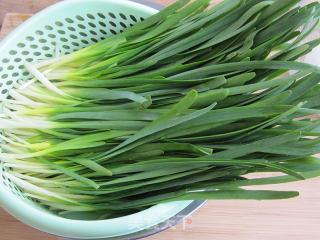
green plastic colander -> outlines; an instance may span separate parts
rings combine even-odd
[[[157,12],[156,9],[130,1],[118,0],[67,0],[54,5],[42,11],[29,19],[15,30],[0,43],[0,100],[6,98],[10,89],[14,87],[17,80],[25,80],[31,77],[24,67],[24,62],[33,62],[54,57],[56,46],[59,46],[61,53],[66,54],[87,46],[114,34]],[[130,237],[136,238],[153,233],[168,227],[184,216],[192,212],[204,202],[200,201],[191,201],[173,202],[154,206],[146,210],[128,216],[106,220],[73,220],[60,217],[55,215],[31,200],[24,198],[18,188],[1,174],[7,170],[2,165],[0,159],[0,205],[13,216],[25,223],[39,230],[59,236],[81,239],[122,239]]]

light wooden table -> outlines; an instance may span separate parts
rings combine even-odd
[[[271,238],[275,240],[315,240],[320,239],[320,191],[318,191],[320,184],[320,178],[317,178],[296,183],[283,184],[279,186],[269,186],[269,188],[280,190],[296,190],[300,191],[300,196],[294,199],[274,201],[208,201],[204,207],[203,207],[184,222],[170,229],[156,235],[146,238],[146,240],[237,240],[270,240]],[[60,240],[60,238],[43,233],[23,224],[9,215],[0,208],[0,240]],[[25,9],[28,10],[23,12],[32,12],[57,0],[41,0],[43,1],[30,0],[24,1],[0,0],[0,17],[5,9],[16,9],[21,11]],[[4,36],[31,15],[25,14],[7,14],[4,21],[0,36]],[[174,0],[156,0],[161,3],[168,4]],[[19,1],[24,7],[19,5]],[[10,7],[14,5],[18,8]]]

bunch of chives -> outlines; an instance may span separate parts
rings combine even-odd
[[[306,43],[305,38],[319,27],[320,4],[315,2],[303,7],[294,7],[300,0],[226,0],[208,10],[209,0],[197,0],[189,4],[187,0],[180,0],[172,5],[121,33],[71,54],[33,64],[26,63],[25,67],[35,78],[25,83],[20,82],[9,92],[10,97],[3,101],[3,113],[0,119],[2,138],[0,160],[7,170],[2,174],[17,185],[25,195],[60,215],[68,217],[70,213],[85,212],[110,217],[126,215],[159,203],[181,200],[212,199],[283,199],[297,196],[298,192],[286,191],[244,190],[244,186],[282,183],[320,176],[320,161],[311,156],[320,152],[320,120],[312,120],[306,116],[320,113],[320,68],[296,61],[302,56],[310,52],[320,43],[319,38]],[[246,174],[256,172],[282,172],[283,176],[247,179]],[[292,69],[292,75],[283,75]]]

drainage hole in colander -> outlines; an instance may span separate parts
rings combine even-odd
[[[12,82],[14,81],[10,80],[6,82],[6,85],[9,86],[14,83]]]
[[[82,16],[78,15],[77,14],[76,18],[81,21],[84,21],[84,18]]]
[[[43,35],[44,34],[43,31],[38,30],[34,32],[38,35]]]
[[[131,15],[130,14],[130,18],[135,22],[137,22],[137,20],[135,16]]]
[[[21,51],[22,55],[28,55],[29,53],[29,51],[22,51],[22,53]]]
[[[91,14],[87,14],[87,17],[91,19],[95,19],[95,17]]]
[[[8,77],[8,74],[5,74],[1,75],[1,78],[4,79]]]
[[[112,22],[114,21],[109,21],[110,25],[113,25],[111,26],[116,27],[117,26],[116,23]]]
[[[112,12],[110,12],[108,13],[110,17],[116,19],[115,13],[114,15]]]
[[[87,34],[83,32],[79,32],[80,35],[84,37],[85,37],[89,36]]]
[[[67,33],[63,30],[58,30],[57,32],[60,34],[64,34]]]
[[[107,35],[107,32],[102,29],[98,30],[103,34]]]
[[[50,34],[52,33],[48,34],[48,37],[52,38],[56,38],[56,35],[54,34]]]
[[[105,19],[106,18],[104,14],[102,13],[97,13],[97,14],[100,18]]]
[[[90,26],[94,28],[96,28],[96,25],[94,23],[88,22],[89,26]]]
[[[68,29],[68,30],[72,31],[76,31],[77,30],[73,27],[69,26]]]
[[[92,30],[88,31],[93,35],[97,35],[98,34],[94,31]]]
[[[106,27],[106,24],[103,22],[99,21],[99,23],[102,27]]]
[[[73,34],[68,35],[73,39],[77,39],[78,37],[75,35]]]
[[[23,43],[18,43],[17,46],[21,48],[25,47],[25,44]]]
[[[119,14],[119,15],[122,19],[127,20],[127,17],[122,13]]]
[[[82,29],[83,29],[87,28],[82,24],[78,24],[78,27]]]
[[[59,39],[63,42],[67,42],[69,40],[65,38],[61,38]]]
[[[63,23],[59,21],[57,21],[56,20],[55,25],[59,26],[63,26]]]
[[[47,25],[46,24],[45,29],[49,30],[53,30],[53,27],[49,25]]]
[[[9,53],[11,55],[16,55],[17,53],[18,52],[14,50],[10,50]]]
[[[73,23],[75,21],[71,20],[73,19],[67,18],[64,20],[69,23]]]
[[[123,28],[127,28],[126,24],[122,22],[120,22],[120,24]]]
[[[33,39],[35,38],[31,36],[27,36],[26,39],[26,40],[31,41],[35,40]]]

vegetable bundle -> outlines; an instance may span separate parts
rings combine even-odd
[[[71,213],[82,212],[109,217],[126,215],[153,205],[170,201],[202,199],[281,199],[298,196],[298,192],[286,191],[244,190],[244,186],[271,184],[294,181],[320,176],[320,161],[311,156],[320,152],[320,120],[312,120],[306,116],[320,113],[320,67],[295,61],[320,44],[319,39],[308,42],[303,41],[319,26],[320,4],[315,2],[303,7],[294,7],[300,0],[226,0],[208,10],[209,0],[197,0],[189,4],[187,0],[181,0],[121,33],[71,54],[33,64],[26,63],[25,67],[35,77],[25,83],[20,82],[9,92],[10,98],[3,101],[3,113],[0,119],[0,126],[3,130],[0,159],[6,170],[1,174],[16,184],[25,196],[34,200],[63,216],[69,217]],[[281,172],[282,176],[246,179],[246,174],[256,172]]]

